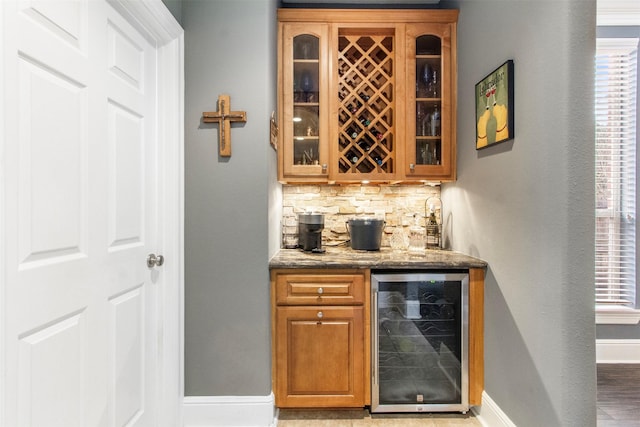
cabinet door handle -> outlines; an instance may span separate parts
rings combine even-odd
[[[319,289],[318,287],[317,293],[320,295],[324,294],[322,293],[324,292],[322,287],[320,287]]]
[[[324,318],[323,317],[323,312],[319,311],[317,314],[317,317],[320,319]]]
[[[409,166],[409,168],[412,172],[415,171],[415,164],[411,163]]]
[[[322,171],[323,175],[325,173],[327,173],[327,164],[322,164]]]

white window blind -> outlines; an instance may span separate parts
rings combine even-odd
[[[595,112],[596,116],[596,180],[595,281],[596,305],[601,306],[635,307],[636,303],[636,123],[637,66],[638,39],[598,39],[596,58]]]

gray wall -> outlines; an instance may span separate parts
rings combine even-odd
[[[442,4],[461,9],[459,31],[458,182],[444,186],[445,207],[452,207],[454,248],[488,260],[486,292],[486,391],[518,426],[595,426],[595,332],[593,308],[593,149],[592,78],[595,31],[595,0],[516,1],[494,0],[458,0]],[[186,361],[186,395],[267,395],[270,391],[269,299],[267,262],[278,244],[279,188],[275,181],[275,159],[267,141],[268,118],[275,105],[275,1],[254,0],[186,1],[182,10],[186,50]],[[474,151],[475,125],[473,91],[475,83],[507,59],[515,59],[516,89],[516,140],[478,152]],[[218,93],[231,93],[233,108],[248,110],[248,124],[233,129],[233,158],[226,160],[216,157],[217,127],[200,123],[201,112],[213,110]]]
[[[640,324],[623,325],[621,324],[598,324],[596,330],[596,339],[619,340],[621,339],[636,340],[640,339]]]
[[[182,6],[183,0],[162,0],[162,1],[177,21],[182,25]]]
[[[185,396],[244,395],[267,396],[271,391],[269,292],[268,261],[274,250],[268,235],[274,227],[267,212],[268,200],[277,196],[274,153],[269,144],[269,119],[276,106],[275,47],[276,29],[276,0],[185,0],[182,9],[182,24],[185,30],[185,148],[186,156],[185,175],[186,222],[185,239]],[[232,127],[232,157],[218,158],[218,126],[201,122],[202,111],[216,111],[217,96],[225,93],[231,95],[231,109],[247,111],[247,123]]]
[[[444,4],[460,8],[458,40],[458,182],[443,186],[444,207],[451,206],[453,225],[453,248],[488,260],[485,301],[485,390],[517,426],[596,426],[595,333],[593,274],[594,178],[593,70],[595,46],[596,0],[567,0],[551,1],[459,0]],[[515,62],[515,140],[475,151],[474,85],[508,58]]]

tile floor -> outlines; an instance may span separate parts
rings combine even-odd
[[[366,410],[319,411],[315,410],[280,410],[278,420],[277,427],[367,427],[374,426],[393,427],[397,426],[406,427],[475,427],[482,426],[470,411],[465,415],[457,413],[403,414],[371,414]]]
[[[470,412],[465,415],[453,413],[411,414],[370,414],[365,410],[322,411],[314,410],[279,410],[279,416],[278,427],[368,427],[373,426],[396,427],[477,427],[482,425]],[[598,418],[597,423],[599,427],[640,427],[640,364],[618,364],[616,365],[598,365]]]

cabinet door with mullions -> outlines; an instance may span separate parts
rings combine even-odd
[[[407,66],[408,80],[414,84],[408,86],[406,171],[407,177],[427,177],[431,179],[448,180],[455,180],[455,60],[452,45],[455,41],[454,24],[414,24],[407,27]]]
[[[281,25],[282,39],[282,56],[280,74],[282,90],[280,126],[282,135],[280,148],[283,152],[280,168],[281,178],[294,177],[314,177],[325,180],[327,176],[327,104],[327,60],[328,26],[324,24],[291,24]]]

